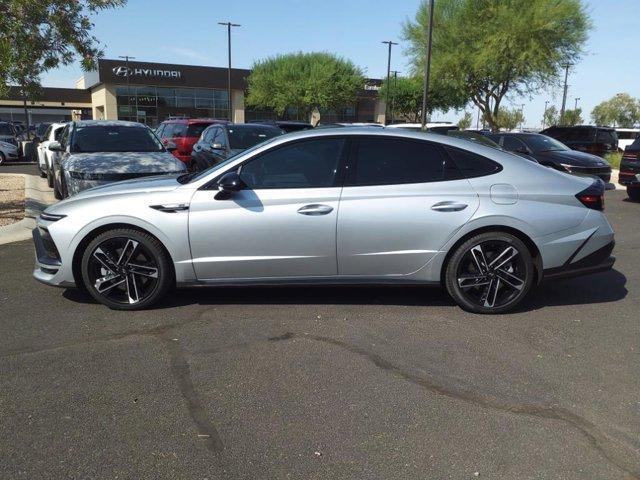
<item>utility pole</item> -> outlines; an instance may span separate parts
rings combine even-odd
[[[218,24],[227,27],[228,41],[228,89],[227,87],[228,95],[228,112],[229,120],[233,121],[232,99],[231,88],[231,27],[240,27],[240,24],[236,24],[229,22],[218,22]]]
[[[393,82],[393,94],[391,98],[391,122],[388,123],[393,123],[394,119],[395,105],[395,100],[397,84],[397,74],[400,72],[395,70],[390,72],[393,74],[394,81]]]
[[[563,67],[565,68],[565,74],[563,94],[562,104],[561,108],[560,117],[560,125],[564,125],[564,119],[566,103],[566,99],[568,87],[567,83],[568,77],[568,72],[571,65],[566,63]]]
[[[421,117],[422,131],[426,131],[427,116],[428,94],[430,70],[431,61],[432,41],[433,20],[434,12],[434,6],[435,0],[430,0],[429,10],[430,8],[428,27],[428,38],[428,43],[427,47],[424,80],[423,99]]]
[[[524,108],[525,104],[521,104],[521,108],[520,110],[521,114],[520,129],[521,133],[523,131],[523,127],[524,113]]]
[[[390,83],[390,73],[391,53],[392,45],[397,45],[397,43],[392,41],[382,41],[381,43],[388,45],[388,58],[387,67],[386,86],[387,84],[385,99],[385,124],[389,123],[388,119],[389,119],[388,113],[389,111],[389,91],[391,86]]]
[[[126,76],[127,88],[128,106],[129,120],[131,121],[132,114],[131,105],[130,79],[131,71],[129,67],[129,61],[136,58],[132,56],[125,55],[117,57],[125,60]],[[138,120],[137,113],[137,107],[136,110],[136,121]]]
[[[478,110],[476,125],[476,130],[479,130],[479,124],[481,111],[479,107]]]

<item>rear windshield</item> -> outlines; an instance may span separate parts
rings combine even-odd
[[[595,139],[596,128],[555,128],[543,133],[563,142],[593,142]]]
[[[277,128],[266,126],[238,126],[234,127],[229,127],[228,131],[231,150],[240,149],[244,150],[260,143],[268,139],[281,135],[282,131]]]
[[[5,135],[10,136],[14,135],[13,129],[12,129],[10,125],[6,124],[0,124],[0,135]]]
[[[617,131],[617,133],[618,139],[625,140],[631,140],[635,139],[638,135],[638,132],[630,131]]]
[[[197,124],[190,124],[187,129],[186,132],[187,132],[186,136],[189,137],[200,137],[200,136],[205,129],[211,124],[209,123],[201,123]]]
[[[153,133],[147,127],[137,127],[118,125],[93,125],[89,126],[79,126],[74,129],[71,151],[76,153],[99,152],[154,152],[163,151],[164,149]]]

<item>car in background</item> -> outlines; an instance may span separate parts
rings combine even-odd
[[[0,166],[6,161],[13,161],[18,159],[18,147],[15,145],[4,141],[0,141]]]
[[[626,187],[628,196],[632,201],[640,201],[640,180],[638,177],[640,174],[640,137],[638,137],[631,145],[626,148],[622,156],[620,166],[618,183]]]
[[[640,128],[620,128],[615,128],[618,139],[618,150],[622,152],[629,146],[634,143],[635,139],[639,136],[640,132]]]
[[[19,145],[17,138],[17,132],[15,127],[12,123],[6,122],[0,122],[0,141],[11,144],[18,147]]]
[[[53,165],[53,159],[56,153],[48,149],[48,147],[51,142],[55,141],[59,142],[66,123],[55,123],[50,125],[42,135],[42,140],[38,145],[36,149],[37,153],[38,168],[41,177],[47,177],[48,187],[53,188],[54,184]]]
[[[603,157],[608,154],[617,151],[618,147],[618,139],[615,128],[609,127],[586,125],[577,125],[575,126],[553,126],[543,130],[539,133],[553,138],[561,142],[571,149],[580,151]]]
[[[431,122],[426,124],[426,129],[431,132],[438,133],[446,133],[452,130],[459,130],[458,125],[448,122]],[[422,131],[422,123],[399,123],[397,124],[386,125],[386,128],[393,129],[397,128],[414,131]]]
[[[34,142],[39,143],[43,141],[45,133],[50,125],[51,125],[51,122],[41,122],[34,125]]]
[[[185,164],[171,155],[170,150],[175,147],[171,144],[165,147],[148,126],[136,122],[83,120],[71,122],[65,126],[59,142],[54,141],[49,144],[49,150],[61,153],[54,158],[54,196],[59,199],[74,195],[84,190],[114,182],[164,174],[180,174],[186,171]]]
[[[227,124],[223,125],[211,125],[203,132],[199,140],[194,146],[192,153],[191,171],[202,171],[266,140],[285,134],[281,129],[273,125],[257,124]]]
[[[163,121],[155,130],[156,134],[165,146],[172,142],[176,147],[172,154],[187,166],[191,160],[191,155],[193,147],[200,137],[202,133],[209,125],[230,123],[228,121],[204,118],[197,119],[172,119]]]
[[[444,133],[449,137],[459,138],[483,145],[498,149],[499,150],[504,150],[501,146],[487,136],[474,131],[449,130]],[[530,159],[534,161],[534,159]]]
[[[319,124],[316,128],[324,129],[329,128],[359,127],[382,128],[385,126],[379,123],[369,122],[337,122],[333,123]]]
[[[594,180],[566,175],[492,148],[448,136],[398,130],[362,128],[305,131],[274,137],[202,173],[124,182],[95,189],[49,207],[39,216],[33,234],[36,253],[35,279],[50,285],[82,287],[97,301],[113,309],[132,310],[147,308],[162,299],[172,286],[273,284],[353,284],[441,285],[464,310],[486,314],[503,313],[517,307],[540,280],[611,270],[613,263],[614,233],[602,210],[604,188]]]
[[[609,183],[612,169],[607,161],[595,155],[570,149],[569,147],[551,137],[542,134],[530,133],[505,133],[488,134],[488,137],[496,142],[506,150],[524,157],[533,159],[542,165],[571,174],[583,176],[592,176],[600,178],[604,183]]]
[[[276,126],[286,133],[290,133],[292,132],[306,130],[314,128],[312,124],[307,122],[292,120],[253,120],[246,123],[255,124],[260,124]]]

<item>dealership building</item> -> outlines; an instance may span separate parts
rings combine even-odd
[[[154,127],[167,118],[196,118],[200,117],[228,119],[241,124],[246,121],[277,118],[273,111],[246,109],[245,102],[249,69],[231,69],[231,103],[229,101],[227,68],[129,61],[100,59],[97,70],[88,72],[76,82],[75,88],[44,88],[39,99],[26,101],[30,123],[82,119],[131,120],[141,122]],[[367,79],[353,104],[342,110],[321,112],[321,122],[384,122],[385,103],[377,97],[381,83],[380,79]],[[6,98],[0,100],[0,120],[25,121],[23,101],[17,88],[11,88]],[[290,119],[300,119],[292,108],[281,118]]]

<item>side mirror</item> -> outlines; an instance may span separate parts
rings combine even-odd
[[[211,149],[216,150],[223,150],[223,148],[222,144],[218,143],[212,143],[211,145]]]
[[[245,184],[236,171],[225,173],[218,181],[218,185],[219,191],[215,198],[218,199],[224,199],[229,198],[232,194],[245,188],[247,184]]]
[[[60,152],[63,150],[61,145],[60,143],[56,141],[53,141],[49,143],[48,148],[51,151],[56,152]]]
[[[164,144],[166,150],[169,152],[173,152],[174,151],[178,148],[176,144],[172,142],[168,141]]]

